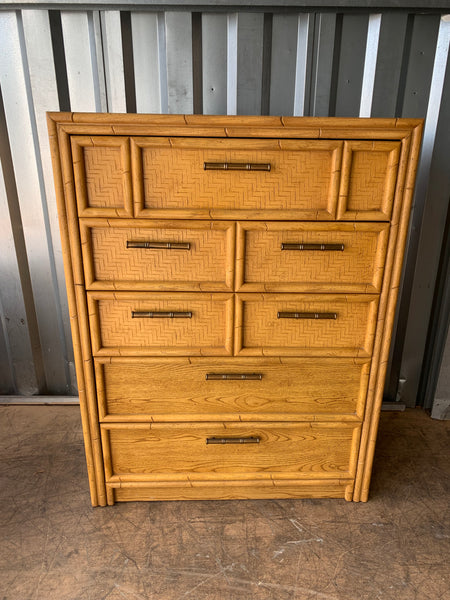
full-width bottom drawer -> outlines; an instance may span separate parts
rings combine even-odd
[[[95,366],[100,418],[103,421],[208,421],[219,419],[228,421],[250,420],[274,420],[278,421],[323,419],[330,420],[354,420],[362,418],[371,360],[365,359],[332,358],[298,359],[290,357],[278,358],[160,358],[103,357],[95,360]]]
[[[127,425],[109,424],[101,426],[106,478],[107,482],[132,481],[240,480],[251,479],[303,479],[346,478],[354,476],[359,438],[360,426],[353,423],[259,423],[249,424],[227,423],[169,423]]]

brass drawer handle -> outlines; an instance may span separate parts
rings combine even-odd
[[[325,319],[336,320],[338,316],[337,313],[328,313],[306,312],[277,312],[277,319],[312,319],[316,320]]]
[[[261,441],[259,437],[231,438],[226,437],[224,438],[219,438],[214,437],[206,439],[206,444],[257,444]]]
[[[305,243],[281,243],[281,250],[307,251],[344,251],[344,244],[333,244]]]
[[[204,170],[227,170],[234,171],[238,170],[253,171],[271,171],[271,163],[244,163],[222,162],[204,162]]]
[[[262,380],[262,374],[256,373],[247,374],[233,373],[224,374],[216,373],[206,373],[206,380]]]
[[[170,318],[168,319],[177,318],[192,318],[192,312],[165,312],[143,311],[132,311],[132,318]]]
[[[126,248],[152,249],[166,249],[173,250],[171,249],[190,250],[190,242],[162,242],[140,241],[127,241]]]

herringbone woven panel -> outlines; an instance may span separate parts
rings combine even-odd
[[[331,292],[334,286],[338,289],[345,287],[371,285],[377,290],[381,283],[386,243],[386,237],[382,237],[379,225],[374,226],[375,231],[330,231],[324,226],[324,230],[304,231],[295,231],[295,224],[291,229],[287,223],[284,230],[270,231],[271,226],[269,222],[267,231],[257,227],[252,231],[252,224],[242,226],[246,229],[245,258],[245,282],[290,284],[294,290],[296,283],[307,284],[318,283],[329,284]],[[344,244],[344,251],[316,251],[281,250],[281,243],[328,244]],[[382,231],[387,232],[387,226]]]
[[[153,350],[158,354],[175,349],[187,349],[194,354],[205,353],[209,350],[214,354],[227,354],[226,345],[227,322],[232,316],[229,305],[232,300],[209,295],[198,294],[189,298],[181,298],[174,294],[153,294],[150,300],[140,300],[103,298],[98,301],[98,317],[100,324],[102,343],[105,348],[146,348],[151,355]],[[192,311],[192,318],[132,318],[132,311],[178,311],[183,312]]]
[[[255,295],[251,298],[247,293],[243,306],[243,348],[253,348],[278,349],[281,356],[287,350],[298,349],[298,355],[307,354],[308,350],[320,350],[323,356],[332,355],[334,350],[345,350],[347,356],[370,355],[372,348],[372,336],[375,326],[375,319],[369,317],[371,305],[375,301],[373,296],[368,296],[366,301],[355,302],[349,297],[314,300],[308,301],[307,295],[297,299],[288,300],[286,295],[279,297],[275,295]],[[278,311],[299,312],[337,313],[337,319],[287,319],[277,318]]]
[[[353,150],[352,155],[352,166],[349,183],[347,210],[362,211],[381,210],[386,189],[388,185],[388,177],[392,175],[389,169],[390,153],[386,151],[375,151]]]
[[[336,198],[330,198],[330,188],[333,176],[333,150],[265,151],[184,149],[161,147],[144,147],[142,151],[143,157],[144,203],[146,208],[164,208],[279,209],[327,210],[336,203]],[[239,171],[204,171],[204,162],[271,163],[271,172]]]
[[[90,207],[103,208],[115,207],[120,208],[124,208],[124,171],[121,158],[121,147],[86,146],[84,149],[84,157],[86,176],[87,205]]]
[[[90,231],[95,277],[98,281],[165,282],[169,285],[173,282],[213,282],[223,284],[223,289],[227,288],[227,255],[234,251],[228,246],[227,229],[211,229],[208,222],[203,229],[184,227],[149,228],[93,227]],[[178,242],[190,242],[190,250],[127,248],[127,241]]]

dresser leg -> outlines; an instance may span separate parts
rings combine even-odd
[[[109,505],[113,505],[115,504],[114,495],[114,491],[112,487],[106,486],[106,490],[107,504]]]

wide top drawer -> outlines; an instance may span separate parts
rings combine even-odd
[[[397,141],[371,141],[202,138],[164,137],[72,136],[71,143],[76,198],[79,216],[174,218],[251,218],[313,220],[389,220],[396,185],[401,143]]]

